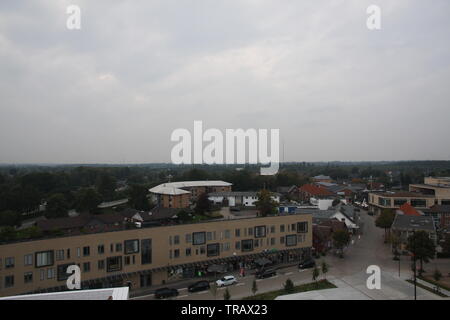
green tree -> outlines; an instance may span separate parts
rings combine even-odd
[[[13,227],[9,226],[5,226],[7,227],[0,228],[0,242],[6,242],[14,240],[17,238],[17,234],[16,230]]]
[[[408,239],[407,245],[406,249],[414,255],[416,259],[419,259],[420,263],[420,267],[419,274],[422,274],[424,271],[423,266],[423,262],[428,263],[430,259],[434,258],[436,250],[434,242],[430,238],[428,233],[424,231],[415,231]]]
[[[285,292],[289,294],[289,293],[293,293],[295,289],[294,285],[291,279],[288,278],[284,284],[284,288]]]
[[[256,280],[253,280],[252,284],[252,288],[251,289],[254,296],[258,290],[257,284]]]
[[[0,226],[10,226],[12,227],[20,225],[21,220],[21,216],[18,213],[11,210],[5,210],[7,211],[0,212]]]
[[[79,211],[85,211],[91,213],[97,213],[98,211],[98,205],[102,202],[102,198],[100,194],[95,190],[91,188],[86,188],[78,191],[76,195],[76,209]]]
[[[268,215],[276,214],[277,202],[272,199],[272,194],[269,190],[264,189],[257,193],[257,197],[258,199],[255,203],[256,208],[259,212],[260,215],[264,217]]]
[[[386,209],[385,208],[377,218],[375,222],[376,226],[385,230],[385,234],[384,241],[386,243],[388,238],[387,233],[387,232],[391,227],[395,216],[392,210]]]
[[[318,283],[317,281],[320,275],[320,269],[316,266],[315,266],[312,271],[312,280],[316,282],[316,286],[318,287]]]
[[[338,230],[334,232],[332,236],[334,245],[335,248],[339,250],[340,254],[340,257],[343,257],[343,248],[349,244],[350,240],[350,234],[345,230]]]
[[[327,274],[329,270],[329,266],[324,259],[321,264],[321,271],[324,276],[325,280],[326,278],[326,274]]]
[[[202,193],[197,197],[195,207],[195,212],[198,214],[203,215],[211,210],[211,203],[209,200],[207,193]]]
[[[69,209],[69,203],[66,198],[63,194],[57,193],[59,194],[54,194],[48,198],[47,202],[45,215],[47,218],[51,218],[66,217]]]
[[[226,288],[226,289],[223,296],[224,298],[224,300],[230,300],[231,298],[231,296],[228,288]]]
[[[137,184],[135,184],[130,186],[129,193],[130,198],[129,201],[130,206],[137,210],[147,211],[151,209],[151,205],[149,200],[147,197],[148,193],[148,189],[145,186]]]
[[[116,183],[116,179],[112,176],[108,174],[105,173],[99,176],[96,184],[98,192],[102,195],[103,199],[107,201],[113,200],[115,196]]]

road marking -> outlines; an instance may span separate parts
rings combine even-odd
[[[183,289],[179,289],[179,291],[187,290],[187,288],[181,288]]]
[[[244,283],[240,283],[236,284],[236,286],[241,286],[246,284]]]
[[[290,275],[294,273],[292,272],[288,272],[288,273],[283,274],[285,275]]]
[[[196,293],[197,295],[201,295],[202,294],[207,293],[207,291],[204,291]]]
[[[306,269],[302,269],[297,272],[304,272],[308,270]]]
[[[263,280],[263,279],[257,279],[256,282],[264,281]]]
[[[274,276],[271,278],[276,278],[280,276],[278,275]]]
[[[139,299],[143,298],[150,297],[154,296],[154,294],[147,294],[149,295],[138,296],[131,298],[130,299],[130,300]]]
[[[175,297],[177,298],[181,298],[188,297],[188,295],[184,295],[180,296]]]

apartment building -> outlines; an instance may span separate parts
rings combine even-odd
[[[400,208],[403,204],[407,203],[416,208],[422,209],[429,208],[435,203],[435,199],[433,195],[423,194],[416,192],[405,192],[401,191],[399,192],[373,192],[369,193],[368,198],[369,212],[373,214],[377,215],[381,213],[383,209],[387,209],[396,210]]]
[[[424,184],[411,184],[409,187],[409,191],[422,193],[423,194],[431,195],[435,198],[434,204],[439,205],[450,205],[450,177],[424,177]]]
[[[149,190],[155,203],[161,207],[166,208],[188,208],[201,193],[222,192],[230,192],[232,184],[224,181],[183,181],[181,182],[172,182],[159,185]]]
[[[66,289],[67,267],[76,263],[81,269],[82,289],[129,286],[132,290],[192,277],[205,270],[213,264],[226,265],[229,270],[234,270],[251,260],[263,256],[277,262],[297,261],[309,255],[312,244],[312,219],[311,214],[296,214],[223,220],[213,220],[201,223],[181,224],[88,234],[84,234],[39,240],[0,244],[0,296],[10,296],[20,294],[62,291]]]

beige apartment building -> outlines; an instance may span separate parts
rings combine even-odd
[[[193,277],[214,264],[227,267],[229,271],[236,270],[260,256],[264,256],[278,263],[298,260],[307,256],[312,245],[312,218],[310,214],[292,214],[275,216],[242,218],[227,220],[214,220],[200,223],[182,224],[71,236],[4,244],[0,244],[0,296],[8,296],[29,293],[61,291],[66,289],[66,270],[69,265],[77,264],[81,270],[82,288],[103,288],[127,285],[133,290]]]
[[[159,185],[149,190],[156,204],[164,208],[188,208],[197,198],[197,197],[203,193],[230,192],[232,184],[224,181],[183,181],[181,182],[170,182]]]

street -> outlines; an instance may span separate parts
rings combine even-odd
[[[345,251],[344,258],[340,258],[331,254],[316,261],[319,266],[323,258],[331,267],[325,278],[331,281],[335,280],[353,288],[369,299],[380,300],[389,300],[394,299],[407,300],[414,299],[414,289],[412,284],[405,281],[412,278],[411,261],[409,257],[401,256],[399,277],[399,261],[394,261],[389,245],[383,243],[384,230],[375,227],[374,218],[361,209],[362,235],[353,237],[352,242]],[[256,281],[258,289],[257,294],[281,289],[286,280],[291,279],[297,285],[312,282],[312,273],[311,269],[300,270],[295,266],[277,270],[277,275],[273,277]],[[251,290],[254,276],[250,275],[242,278],[237,275],[238,283],[228,287],[232,299],[237,300],[253,295]],[[223,299],[224,288],[218,288],[215,298],[209,290],[196,293],[189,293],[187,287],[179,288],[179,296],[171,299],[191,300]],[[381,289],[368,289],[366,283],[369,276],[366,272],[369,265],[375,265],[381,268]],[[450,272],[450,259],[442,259],[425,265],[425,269],[431,271],[437,266],[442,272]],[[417,287],[417,299],[421,300],[436,299],[442,299],[432,293]],[[140,300],[154,299],[153,294],[133,298]]]

